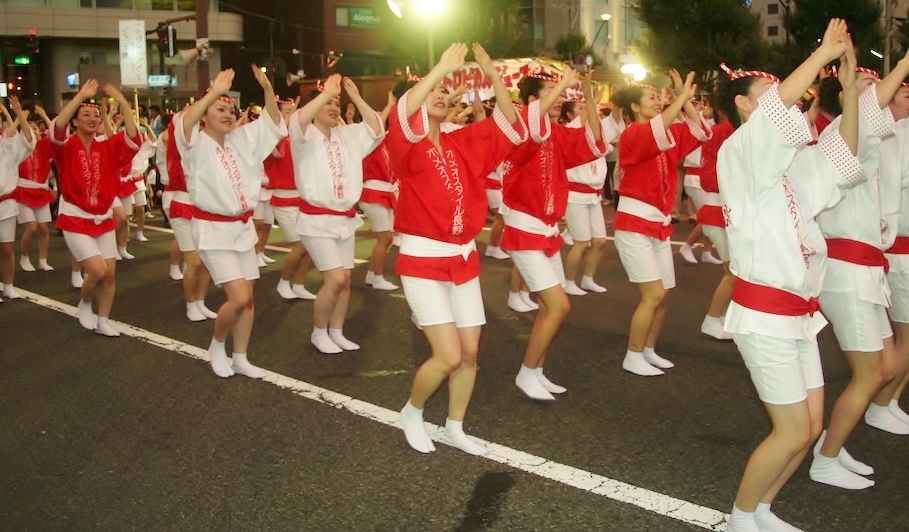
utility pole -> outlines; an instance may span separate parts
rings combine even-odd
[[[890,71],[890,59],[892,51],[893,14],[893,4],[894,0],[884,0],[884,35],[883,66],[883,75],[886,76]]]
[[[209,64],[206,56],[201,52],[208,48],[208,22],[209,0],[196,0],[196,47],[201,51],[197,60],[197,85],[200,95],[209,88],[210,82]]]

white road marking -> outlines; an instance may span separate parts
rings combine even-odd
[[[553,461],[481,439],[487,446],[490,452],[481,457],[493,461],[609,499],[636,506],[645,510],[709,530],[720,531],[725,530],[728,514],[666,495]],[[397,412],[270,371],[266,370],[264,381],[287,390],[297,395],[399,429]],[[119,321],[110,321],[111,325],[123,334],[181,355],[207,362],[209,357],[206,349],[191,345]],[[22,297],[41,306],[75,317],[78,313],[75,307],[17,287]],[[427,430],[434,441],[439,443],[445,428],[426,422]]]

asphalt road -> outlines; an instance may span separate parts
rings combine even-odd
[[[547,373],[570,392],[553,404],[537,404],[523,397],[513,384],[534,315],[510,312],[505,303],[510,262],[484,259],[481,280],[489,319],[481,341],[479,380],[465,428],[494,449],[487,457],[476,458],[443,445],[427,457],[410,450],[393,421],[406,398],[414,370],[428,354],[428,343],[412,326],[404,296],[365,288],[363,264],[356,268],[347,336],[364,347],[359,353],[320,356],[310,344],[312,302],[283,302],[274,291],[281,261],[265,269],[256,289],[256,323],[249,359],[271,372],[264,381],[215,378],[202,358],[211,336],[211,322],[191,323],[184,318],[179,284],[167,278],[167,233],[148,230],[150,242],[129,244],[137,259],[119,263],[113,316],[127,334],[115,340],[86,332],[66,311],[78,302],[78,292],[70,287],[64,239],[53,235],[50,261],[56,272],[17,273],[16,286],[35,297],[0,304],[0,530],[676,530],[723,529],[746,458],[770,427],[734,345],[706,338],[698,330],[721,267],[676,262],[677,284],[658,351],[678,365],[659,378],[641,378],[622,371],[628,322],[637,299],[610,244],[597,276],[610,292],[571,298],[573,311],[554,346]],[[909,530],[905,505],[909,497],[909,440],[860,425],[847,445],[853,455],[875,466],[877,487],[855,494],[811,482],[804,464],[773,506],[779,516],[809,531]],[[848,381],[849,371],[828,330],[820,341],[827,381],[827,410]],[[447,392],[442,388],[426,408],[426,421],[444,426]],[[372,244],[368,231],[358,235],[357,257],[366,258]],[[224,296],[213,288],[206,302],[215,309]],[[682,222],[674,239],[681,240],[691,227]],[[314,271],[307,285],[314,292],[321,280]]]

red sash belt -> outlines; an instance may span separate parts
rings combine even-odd
[[[780,289],[754,284],[737,277],[735,281],[732,296],[732,300],[744,307],[754,310],[771,314],[786,316],[801,316],[807,314],[812,317],[820,308],[817,297],[812,297],[807,300],[796,294]]]
[[[684,167],[684,175],[700,176],[704,175],[705,171],[704,167]]]
[[[664,225],[658,222],[650,221],[634,215],[620,211],[616,213],[613,224],[614,229],[638,233],[660,240],[666,240],[671,236],[674,230],[673,225]]]
[[[491,190],[502,190],[503,186],[502,182],[496,179],[488,178],[486,180],[485,188]]]
[[[299,197],[279,197],[273,195],[270,200],[270,204],[274,207],[300,207],[300,201],[301,201]]]
[[[879,266],[884,268],[885,272],[889,272],[889,264],[882,251],[875,247],[859,241],[853,240],[836,238],[838,239],[827,239],[828,257],[858,265],[871,266]]]
[[[909,254],[909,236],[897,236],[893,245],[885,252],[893,254]]]
[[[697,213],[697,221],[701,224],[722,227],[726,227],[725,219],[723,214],[722,207],[714,205],[703,205]]]
[[[202,220],[218,222],[232,222],[239,221],[246,222],[253,216],[253,211],[246,211],[237,215],[223,215],[207,212],[193,206],[192,209],[193,217]]]
[[[334,215],[352,217],[356,216],[356,209],[352,208],[347,211],[338,211],[314,205],[313,205],[302,199],[300,199],[298,204],[301,212],[305,214],[314,215]]]
[[[2,202],[8,200],[15,199],[15,197],[14,193],[9,193],[11,194],[0,195],[0,202]]]
[[[181,218],[189,220],[193,219],[193,208],[188,204],[182,203],[175,200],[171,202],[170,209],[170,218]]]
[[[144,181],[145,177],[144,175],[134,175],[131,180],[134,182],[139,182]]]
[[[590,186],[585,184],[572,182],[568,182],[568,187],[569,191],[581,193],[595,194],[600,195],[603,193],[603,188],[594,188]]]

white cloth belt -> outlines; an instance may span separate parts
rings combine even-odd
[[[102,215],[96,215],[89,213],[74,205],[67,203],[61,196],[59,203],[59,214],[66,215],[86,219],[93,220],[96,225],[99,225],[103,222],[113,217],[113,208],[109,208],[107,212]]]
[[[43,183],[39,183],[28,179],[19,178],[17,182],[17,186],[28,189],[37,189],[50,190],[49,184],[47,182]]]
[[[363,188],[366,189],[375,190],[385,192],[397,192],[398,188],[395,184],[384,181],[371,179],[363,182]]]
[[[185,191],[174,191],[173,200],[179,203],[187,205],[192,205],[190,198],[189,193]]]
[[[503,203],[498,212],[503,216],[506,225],[528,233],[550,237],[559,236],[560,232],[559,228],[557,224],[549,225],[537,218],[528,214],[510,208]]]
[[[301,193],[295,188],[291,189],[272,189],[273,197],[280,198],[299,198]]]
[[[476,242],[473,240],[465,244],[455,244],[418,236],[414,235],[402,234],[401,241],[400,254],[418,257],[428,257],[435,258],[461,256],[466,260],[472,252],[476,251]]]
[[[665,215],[657,208],[645,202],[626,196],[621,195],[617,211],[636,216],[645,220],[657,223],[661,223],[664,227],[671,224],[671,216]]]
[[[709,192],[705,192],[704,199],[704,204],[714,206],[721,206],[722,202],[721,197],[719,193]]]

